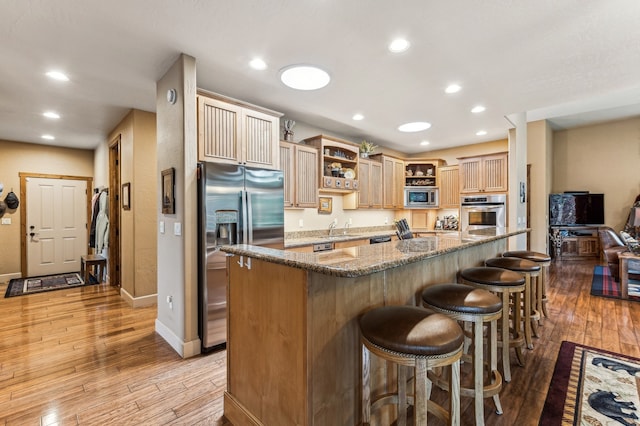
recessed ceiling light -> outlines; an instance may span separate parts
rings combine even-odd
[[[487,134],[487,131],[483,130],[481,130],[475,133],[477,134],[475,135],[479,136],[483,136]]]
[[[309,65],[293,65],[282,70],[280,77],[282,82],[289,87],[299,90],[316,90],[325,87],[330,81],[330,77],[327,72],[317,67]]]
[[[53,79],[60,81],[69,81],[69,79],[64,73],[57,71],[50,71],[46,73],[47,76]]]
[[[410,46],[410,42],[405,39],[399,38],[394,40],[389,44],[388,49],[393,53],[400,53],[406,51]]]
[[[456,84],[450,84],[445,90],[445,91],[447,94],[451,94],[459,92],[462,88],[460,85]]]
[[[472,113],[480,113],[485,111],[486,109],[485,107],[481,105],[474,106],[471,110]]]
[[[259,58],[253,58],[249,63],[250,66],[254,69],[259,70],[263,70],[267,68],[267,65],[265,61]]]
[[[59,119],[60,117],[60,115],[52,111],[47,111],[43,113],[43,117],[44,116],[51,119]]]
[[[402,132],[417,132],[425,130],[430,128],[431,124],[427,122],[409,122],[411,123],[406,123],[398,127],[398,130]]]
[[[55,137],[51,135],[47,134],[45,134],[41,136],[42,139],[51,140],[55,140]]]
[[[352,119],[358,121],[359,121],[364,119],[364,115],[360,114],[361,113],[357,113],[353,115]]]
[[[430,142],[426,140],[424,140],[420,142],[420,145],[425,146],[430,144]]]

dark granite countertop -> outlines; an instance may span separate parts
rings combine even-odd
[[[371,245],[367,245],[314,253],[302,253],[241,244],[242,245],[224,246],[220,250],[233,254],[245,256],[334,276],[345,277],[356,277],[366,275],[455,251],[483,243],[524,233],[530,230],[525,228],[490,228],[466,232],[446,232],[409,239]],[[353,235],[354,239],[362,239],[360,235]]]

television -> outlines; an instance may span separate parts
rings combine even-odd
[[[586,192],[567,192],[558,194],[549,194],[549,224],[552,226],[569,226],[592,225],[600,225],[604,224],[604,194],[593,194]]]

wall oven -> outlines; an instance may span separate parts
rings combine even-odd
[[[404,208],[438,208],[438,188],[432,187],[405,187],[404,192]]]
[[[506,194],[497,194],[493,195],[483,195],[461,196],[461,230],[466,231],[471,229],[475,229],[491,227],[506,227],[506,204],[507,198]]]

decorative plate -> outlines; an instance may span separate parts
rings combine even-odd
[[[353,169],[347,168],[345,169],[344,170],[344,177],[348,179],[352,179],[355,178],[355,173]]]

